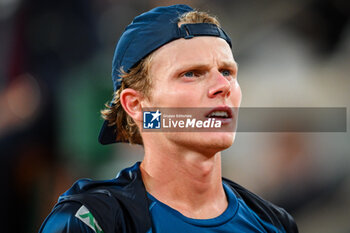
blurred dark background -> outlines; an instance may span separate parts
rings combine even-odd
[[[78,178],[108,179],[114,177],[120,169],[142,159],[142,151],[140,147],[121,144],[106,146],[98,145],[97,137],[102,121],[98,111],[112,98],[111,62],[116,42],[127,24],[137,15],[156,6],[183,3],[218,16],[223,27],[233,40],[233,53],[239,64],[239,80],[243,93],[242,107],[349,107],[350,103],[350,6],[349,1],[327,0],[265,0],[259,1],[215,0],[172,1],[75,0],[48,1],[40,0],[0,0],[0,129],[1,193],[1,232],[36,232],[60,195]],[[315,232],[350,233],[350,155],[350,137],[348,132],[332,133],[238,133],[235,144],[223,154],[223,174],[290,211],[297,221],[301,232]]]

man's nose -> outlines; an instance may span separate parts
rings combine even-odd
[[[213,98],[219,96],[225,97],[229,97],[230,96],[231,88],[231,84],[227,77],[223,76],[221,72],[217,71],[214,71],[212,81],[213,83],[210,88],[208,94],[210,98]]]

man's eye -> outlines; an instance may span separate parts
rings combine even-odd
[[[223,76],[230,76],[231,74],[232,73],[228,70],[222,70],[221,72]]]
[[[192,71],[189,71],[183,74],[185,75],[183,76],[188,77],[194,77],[195,75],[196,74]]]

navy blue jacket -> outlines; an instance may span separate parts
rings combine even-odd
[[[93,233],[94,231],[74,216],[78,209],[83,205],[89,210],[100,226],[104,233],[148,233],[152,232],[152,223],[149,208],[150,201],[148,198],[142,179],[139,167],[140,163],[136,163],[135,165],[122,171],[115,179],[104,181],[94,181],[87,179],[83,179],[78,181],[66,192],[59,198],[58,202],[39,230],[39,233]],[[270,223],[280,230],[280,232],[297,233],[298,229],[292,217],[283,209],[278,207],[267,201],[262,199],[239,185],[227,179],[223,178],[223,182],[229,185],[237,196],[245,201],[246,204],[263,220]]]

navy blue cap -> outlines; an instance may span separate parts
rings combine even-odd
[[[174,6],[161,7],[157,7],[134,18],[130,25],[127,26],[120,38],[116,47],[112,64],[112,77],[114,88],[114,92],[120,88],[121,84],[120,70],[121,68],[126,72],[137,65],[142,59],[160,47],[174,40],[181,38],[189,39],[198,36],[214,36],[222,38],[232,47],[230,38],[226,34],[221,28],[214,24],[205,23],[183,24],[178,28],[178,20],[181,15],[194,10],[192,8],[186,5],[172,5]],[[104,145],[116,142],[116,126],[108,126],[108,121],[105,121],[100,132],[99,138],[99,142]]]

